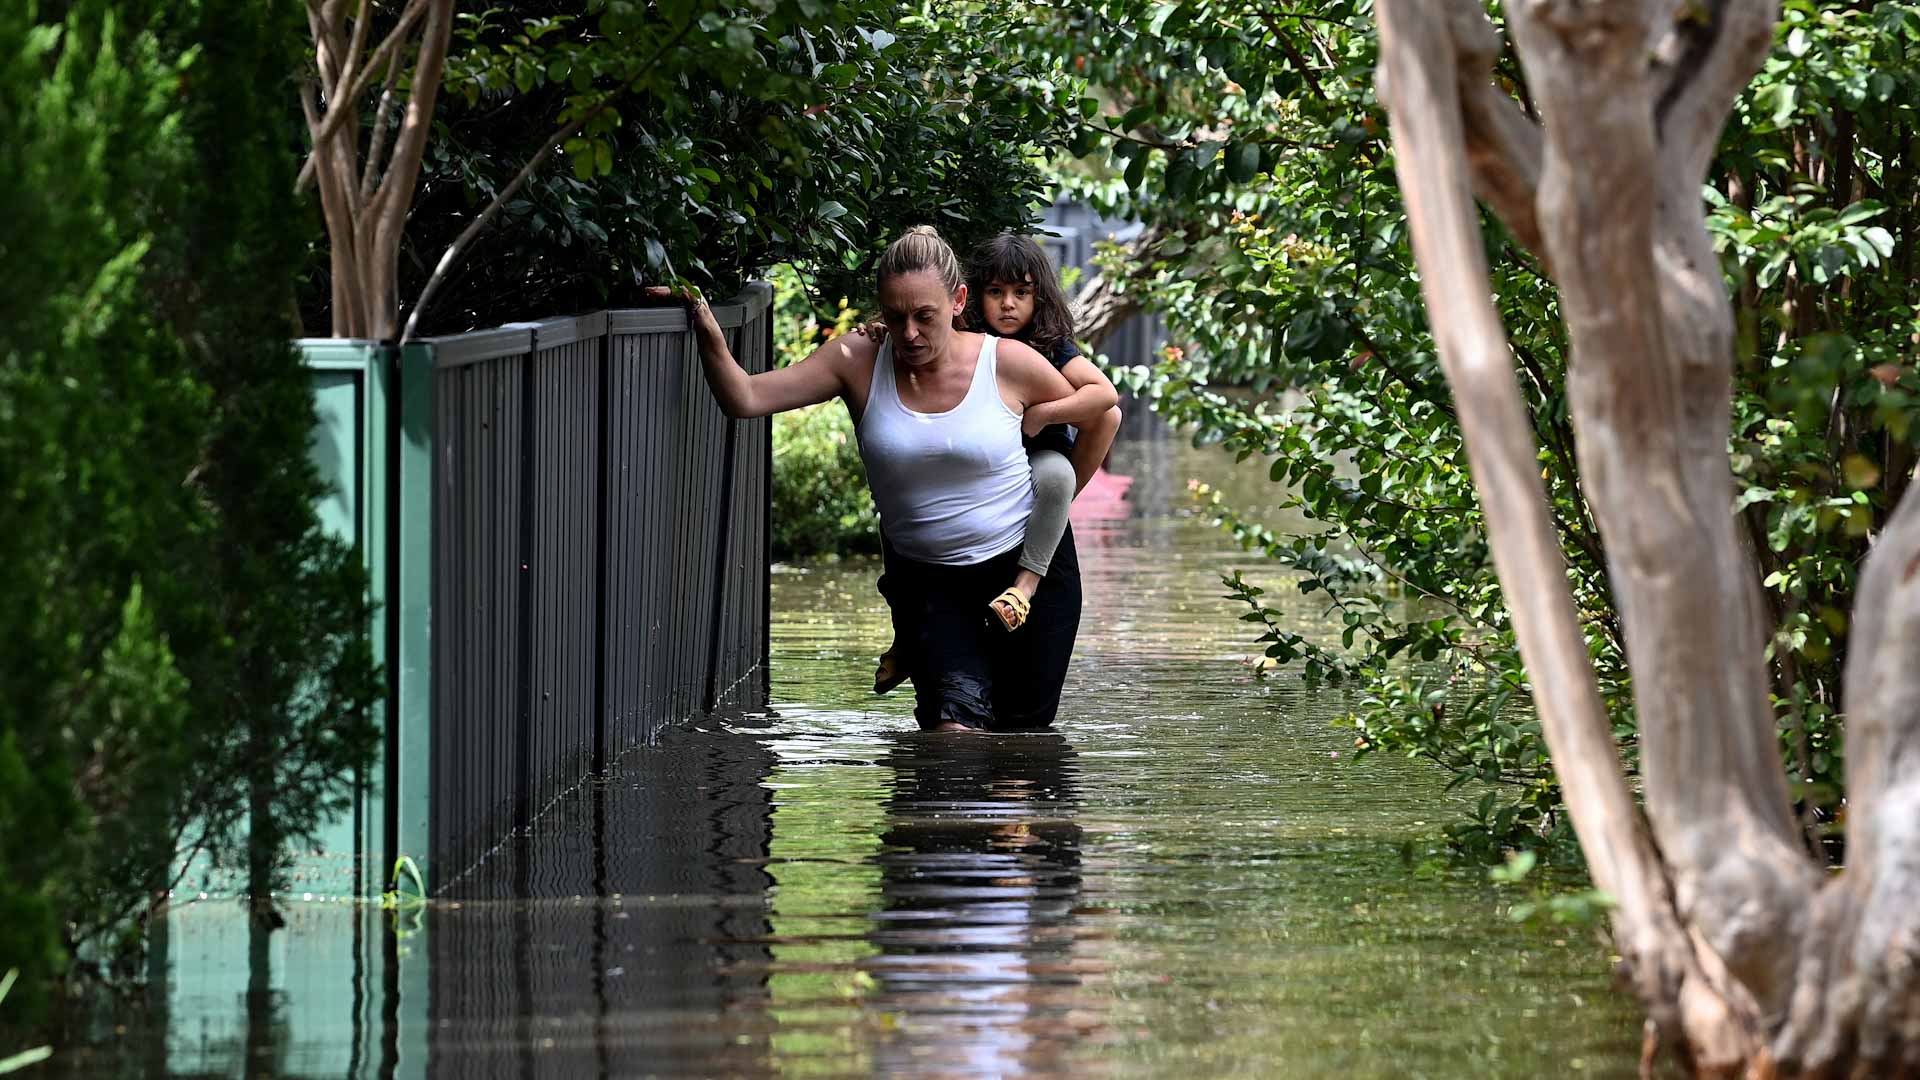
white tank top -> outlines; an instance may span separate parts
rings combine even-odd
[[[1033,500],[1030,465],[1022,441],[1021,418],[1006,405],[997,387],[997,339],[988,333],[984,338],[969,389],[957,407],[941,413],[923,413],[906,408],[899,397],[890,340],[883,343],[875,362],[866,408],[856,428],[858,444],[886,538],[900,554],[917,561],[945,565],[971,565],[1003,553],[1022,543]]]

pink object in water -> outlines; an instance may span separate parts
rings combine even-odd
[[[1114,475],[1101,466],[1072,503],[1069,519],[1074,523],[1128,518],[1131,509],[1126,501],[1126,495],[1133,481],[1133,477]]]

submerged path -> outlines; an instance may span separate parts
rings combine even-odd
[[[1025,736],[930,736],[912,732],[910,687],[880,700],[863,690],[887,629],[866,562],[781,570],[774,579],[773,714],[669,732],[659,748],[628,755],[607,780],[564,796],[523,842],[497,852],[462,890],[472,898],[398,921],[350,905],[298,907],[258,969],[225,970],[204,959],[248,932],[230,904],[188,908],[174,918],[176,969],[155,990],[160,1014],[121,1048],[68,1057],[72,1072],[105,1071],[131,1053],[171,1074],[342,1076],[1022,1076],[1503,1077],[1635,1075],[1638,1010],[1608,986],[1606,950],[1591,931],[1511,924],[1479,872],[1452,868],[1438,853],[1439,828],[1464,805],[1428,766],[1388,759],[1348,762],[1342,691],[1254,677],[1243,665],[1245,625],[1219,596],[1223,568],[1273,575],[1184,510],[1187,475],[1223,472],[1221,456],[1163,442],[1120,446],[1115,471],[1136,475],[1130,518],[1076,525],[1087,598],[1080,647],[1057,733]],[[378,950],[402,950],[399,980],[370,976]]]

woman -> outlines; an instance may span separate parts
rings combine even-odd
[[[932,228],[918,225],[889,246],[877,267],[878,301],[888,331],[883,340],[860,334],[841,335],[795,365],[750,376],[735,363],[712,312],[697,298],[690,308],[709,386],[725,414],[738,418],[759,417],[841,397],[850,412],[886,538],[897,555],[889,569],[889,598],[907,609],[903,623],[913,637],[907,663],[916,688],[916,718],[923,729],[1004,731],[1047,727],[1054,721],[1081,609],[1078,567],[1069,530],[1043,583],[1047,600],[1017,632],[989,629],[983,614],[1015,570],[1034,496],[1023,436],[1054,423],[1090,423],[1114,401],[1077,402],[1072,413],[1058,405],[1073,389],[1050,363],[1026,344],[952,328],[968,302],[961,262]]]

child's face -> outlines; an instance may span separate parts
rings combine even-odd
[[[1011,282],[995,281],[988,284],[982,302],[982,312],[993,332],[1003,336],[1018,333],[1032,319],[1035,307],[1035,289],[1030,282]]]

